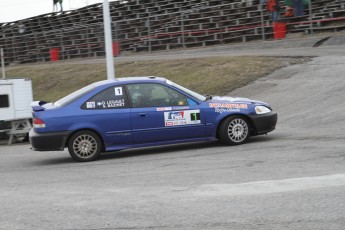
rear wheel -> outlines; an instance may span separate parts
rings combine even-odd
[[[219,129],[219,139],[223,142],[230,145],[237,145],[245,143],[248,139],[250,135],[250,123],[244,117],[240,116],[231,116],[224,120]]]
[[[80,162],[84,162],[96,160],[100,155],[102,148],[102,144],[101,140],[97,134],[91,131],[85,130],[74,133],[71,138],[68,145],[68,149],[70,154],[73,159]]]

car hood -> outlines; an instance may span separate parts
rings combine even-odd
[[[236,97],[220,96],[213,96],[211,100],[208,102],[215,103],[233,103],[246,104],[250,104],[261,105],[270,106],[266,103],[261,101],[249,99],[247,98]]]

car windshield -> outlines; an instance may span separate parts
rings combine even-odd
[[[60,107],[61,107],[67,104],[84,95],[94,89],[96,87],[92,84],[87,86],[86,86],[68,95],[53,103],[55,106]]]
[[[168,80],[166,80],[166,83],[175,87],[192,96],[201,101],[206,101],[207,98],[204,96],[193,91],[188,89],[173,82]]]

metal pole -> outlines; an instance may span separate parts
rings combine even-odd
[[[310,28],[310,34],[313,34],[313,30],[312,15],[312,0],[309,0],[309,14]]]
[[[114,28],[115,36],[115,40],[118,41],[119,37],[118,39],[118,35],[117,26],[118,28],[117,22],[114,22]]]
[[[182,44],[183,48],[186,48],[185,44],[184,29],[184,12],[181,12],[181,26],[182,40]]]
[[[60,41],[61,47],[60,45],[61,49],[60,47],[61,54],[59,55],[61,55],[61,59],[64,60],[65,60],[65,59],[64,55],[65,57],[65,52],[63,38],[63,34],[61,29],[60,32]]]
[[[6,78],[5,73],[5,68],[4,59],[4,55],[3,48],[1,48],[0,51],[1,60],[2,72],[2,78],[5,79]]]
[[[113,54],[112,45],[112,41],[111,24],[109,6],[108,0],[104,0],[103,7],[103,18],[104,26],[105,46],[106,55],[107,71],[107,79],[111,80],[116,78],[115,77],[115,71]]]
[[[262,39],[264,42],[265,38],[265,28],[264,21],[263,8],[264,10],[263,5],[263,0],[260,1],[260,7],[259,5],[260,9],[261,24],[262,34]]]
[[[149,52],[151,53],[152,52],[151,41],[151,34],[150,23],[150,19],[148,16],[146,23],[148,24],[146,25],[148,29],[148,39],[149,45],[148,43],[149,47]]]

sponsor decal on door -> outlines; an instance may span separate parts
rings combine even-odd
[[[165,126],[179,126],[195,124],[199,124],[201,123],[200,116],[200,110],[185,110],[183,111],[176,111],[164,112],[164,116]]]

